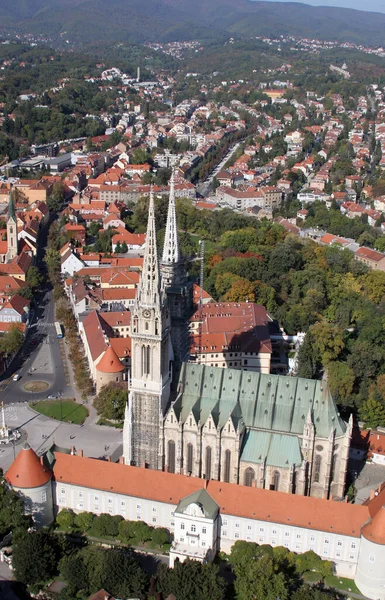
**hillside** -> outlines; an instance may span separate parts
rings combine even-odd
[[[274,36],[282,34],[357,42],[369,44],[385,45],[385,14],[330,7],[314,7],[297,3],[267,2],[244,0],[193,0],[147,0],[146,4],[138,0],[55,0],[15,0],[10,4],[0,6],[1,28],[10,30],[43,34],[59,39],[61,33],[76,43],[105,42],[118,40],[132,42],[184,40],[193,39],[213,39],[223,34],[241,36],[263,35]]]

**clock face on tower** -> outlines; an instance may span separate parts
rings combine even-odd
[[[151,316],[151,311],[147,309],[142,311],[144,312],[142,313],[144,318],[150,318]]]

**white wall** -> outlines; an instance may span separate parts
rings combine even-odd
[[[360,544],[360,538],[280,524],[222,514],[219,535],[220,550],[229,553],[233,544],[238,540],[252,541],[261,544],[269,544],[273,546],[283,546],[294,552],[300,553],[312,550],[322,558],[333,561],[338,575],[351,578],[355,576]],[[144,520],[149,526],[164,527],[174,532],[177,523],[174,513],[176,505],[167,503],[157,502],[147,499],[122,495],[117,493],[85,488],[66,483],[54,482],[54,497],[59,510],[63,508],[70,508],[77,512],[88,511],[95,514],[108,513],[112,515],[120,514],[124,519],[133,520]],[[178,524],[179,528],[175,536],[180,539],[181,530]],[[179,518],[178,523],[182,522]]]

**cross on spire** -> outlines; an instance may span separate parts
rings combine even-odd
[[[162,259],[162,263],[169,264],[174,264],[180,262],[180,257],[177,225],[176,212],[175,199],[174,176],[174,169],[172,170],[170,181],[170,190],[168,212]]]
[[[136,298],[136,303],[141,306],[144,305],[159,305],[160,301],[160,282],[158,256],[157,248],[155,215],[153,187],[151,185],[150,196],[146,240],[146,244],[143,263],[143,268]]]

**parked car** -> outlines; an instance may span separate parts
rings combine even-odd
[[[58,397],[57,395],[51,394],[47,396],[47,399],[57,399]]]
[[[13,377],[13,381],[19,381],[17,380],[21,379],[21,375],[19,374],[15,374]]]

